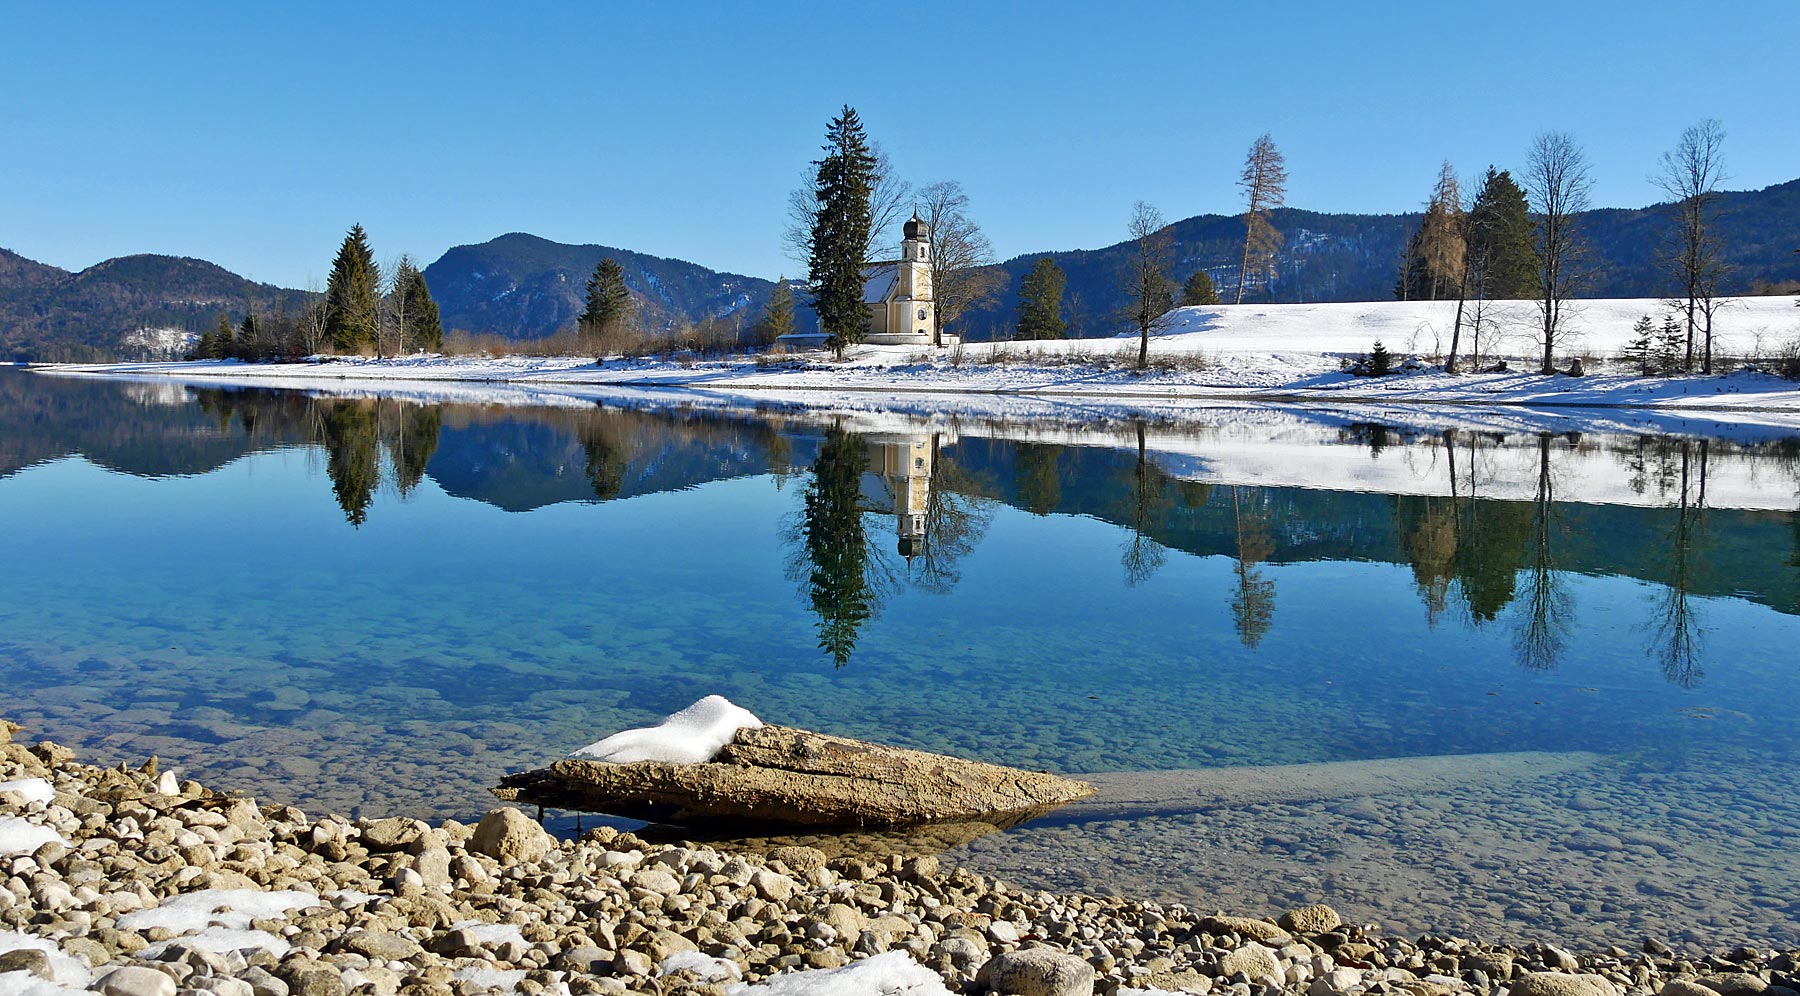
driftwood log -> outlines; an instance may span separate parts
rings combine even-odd
[[[1094,793],[1093,786],[1061,777],[777,726],[740,730],[713,761],[695,764],[643,761],[621,764],[575,759],[560,760],[547,767],[505,776],[493,793],[502,800],[684,825],[748,824],[775,827],[901,827],[940,822],[975,821],[998,826],[1009,825]]]

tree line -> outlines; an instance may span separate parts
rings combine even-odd
[[[322,354],[391,356],[442,348],[443,334],[439,312],[422,272],[409,255],[403,254],[385,271],[376,261],[363,226],[356,223],[347,233],[333,261],[325,291],[312,294],[305,308],[298,313],[279,308],[265,315],[251,303],[238,323],[221,311],[213,327],[203,332],[190,355],[193,359],[292,360]]]

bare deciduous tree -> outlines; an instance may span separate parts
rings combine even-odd
[[[918,191],[918,211],[930,228],[931,285],[937,314],[933,345],[941,347],[943,330],[966,311],[992,301],[1006,281],[1006,273],[994,266],[994,254],[988,237],[967,214],[969,199],[958,181],[946,180],[929,184]]]
[[[870,244],[863,255],[867,261],[898,256],[898,243],[886,243],[886,233],[891,233],[911,209],[912,186],[898,176],[890,159],[877,142],[871,148],[876,159],[875,178],[870,204],[872,222]],[[788,199],[788,224],[783,236],[785,251],[790,258],[806,267],[811,257],[811,240],[818,209],[813,169],[803,170],[801,185],[790,192]]]
[[[1725,176],[1721,149],[1725,133],[1719,120],[1707,119],[1686,129],[1673,150],[1663,153],[1654,182],[1672,198],[1676,221],[1668,262],[1684,293],[1686,342],[1683,371],[1693,370],[1697,318],[1703,298],[1713,297],[1723,269],[1718,234],[1711,224],[1711,205]],[[1702,370],[1711,373],[1712,343],[1710,322],[1705,330]]]
[[[1141,201],[1135,203],[1128,230],[1135,247],[1126,276],[1129,317],[1140,337],[1137,365],[1139,369],[1147,368],[1149,335],[1166,327],[1174,304],[1173,294],[1174,284],[1168,274],[1172,253],[1172,244],[1167,224],[1159,211],[1148,203]]]
[[[1592,183],[1584,153],[1568,132],[1545,132],[1535,136],[1528,155],[1526,184],[1536,221],[1539,262],[1539,307],[1542,354],[1541,374],[1554,374],[1554,351],[1565,330],[1563,321],[1566,303],[1582,280],[1585,248],[1576,229],[1575,216],[1586,209]]]
[[[1245,191],[1247,209],[1244,217],[1246,232],[1236,303],[1242,303],[1246,285],[1250,282],[1253,270],[1266,276],[1272,273],[1275,257],[1282,245],[1282,235],[1273,226],[1268,214],[1284,205],[1287,179],[1284,158],[1275,146],[1270,135],[1266,133],[1256,139],[1248,153],[1239,184]]]
[[[300,325],[301,344],[304,355],[310,356],[320,354],[330,342],[329,311],[326,297],[316,279],[309,282],[307,304]]]

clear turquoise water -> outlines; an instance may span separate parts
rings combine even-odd
[[[1398,496],[1292,471],[1288,484],[1233,483],[1261,438],[1294,437],[1373,468],[1443,460],[1445,436],[1400,429],[1371,449],[1368,431],[1305,415],[1245,417],[1229,448],[1179,424],[1152,425],[1140,456],[1130,423],[1057,429],[1060,451],[1018,441],[1043,427],[973,423],[937,435],[926,554],[902,558],[887,456],[904,461],[935,427],[890,420],[865,433],[839,433],[825,417],[551,408],[496,409],[167,390],[0,371],[0,517],[7,534],[0,584],[0,713],[109,761],[152,752],[210,782],[327,810],[470,817],[496,777],[719,692],[773,721],[1068,773],[1263,765],[1530,750],[1599,752],[1625,772],[1670,772],[1740,786],[1720,811],[1749,847],[1772,847],[1780,877],[1796,844],[1761,830],[1794,817],[1792,714],[1800,695],[1800,581],[1794,440],[1455,433],[1449,440],[1487,473],[1476,492],[1537,495],[1535,482],[1502,480],[1545,459],[1552,494],[1625,494],[1630,502],[1468,498],[1466,486]],[[1784,936],[1798,910],[1746,905],[1721,891],[1713,900],[1758,936]],[[1029,832],[994,862],[1030,879]],[[853,464],[837,494],[821,493],[821,461]],[[1201,887],[1192,871],[1167,873],[1172,894]],[[1701,450],[1713,490],[1699,501]]]

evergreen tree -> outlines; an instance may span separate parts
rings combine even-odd
[[[1042,257],[1036,261],[1022,279],[1019,293],[1018,316],[1015,338],[1025,340],[1065,338],[1066,324],[1062,317],[1062,299],[1066,285],[1066,275],[1050,257]]]
[[[405,328],[401,330],[402,341],[408,348],[434,350],[441,348],[443,332],[438,308],[430,293],[423,272],[413,264],[409,257],[402,257],[395,279],[395,293],[401,297],[400,313],[405,316]]]
[[[223,359],[230,358],[235,355],[236,347],[234,329],[226,314],[220,313],[213,335],[212,348],[208,358],[217,359]]]
[[[1368,359],[1367,369],[1370,376],[1388,376],[1392,371],[1392,355],[1378,338],[1374,343]]]
[[[1486,297],[1504,300],[1526,299],[1536,294],[1537,254],[1526,194],[1506,171],[1498,171],[1489,166],[1468,220],[1468,253],[1480,255],[1486,261],[1487,287],[1474,289]]]
[[[761,329],[763,343],[772,343],[781,336],[790,334],[794,331],[795,323],[794,301],[791,287],[784,275],[778,278],[765,308]]]
[[[217,339],[217,324],[215,326],[204,331],[199,338],[191,353],[191,359],[216,359],[218,346]],[[220,318],[228,329],[229,322],[222,313]]]
[[[604,356],[616,337],[627,325],[635,309],[635,303],[625,282],[623,267],[613,257],[606,257],[598,263],[586,286],[586,305],[580,320],[581,334]]]
[[[1656,353],[1656,337],[1655,330],[1651,317],[1645,314],[1632,327],[1633,337],[1623,350],[1623,355],[1642,374],[1647,375],[1653,372]]]
[[[1184,284],[1180,304],[1184,307],[1217,305],[1221,303],[1216,287],[1210,276],[1205,269],[1195,271]]]
[[[827,340],[841,358],[846,345],[862,341],[869,321],[863,298],[865,256],[873,227],[871,204],[877,161],[870,149],[860,121],[854,109],[845,104],[839,117],[829,122],[823,158],[815,162],[814,195],[818,209],[809,238],[809,281],[814,297],[814,307]]]
[[[1688,341],[1681,321],[1674,312],[1666,315],[1658,334],[1655,356],[1655,372],[1666,373],[1685,368],[1684,358]]]
[[[234,344],[233,355],[241,359],[250,360],[262,358],[260,326],[254,312],[248,312],[240,326]]]
[[[343,352],[356,352],[375,344],[380,275],[365,230],[357,223],[346,236],[333,263],[326,290],[326,316],[327,332],[335,348]]]

